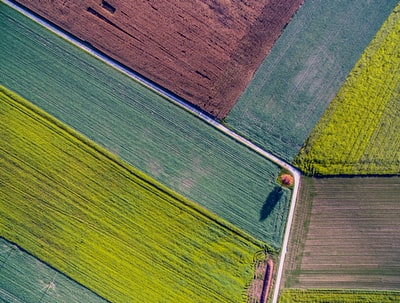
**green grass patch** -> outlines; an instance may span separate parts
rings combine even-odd
[[[279,300],[280,303],[327,303],[325,302],[334,303],[385,303],[400,302],[400,292],[390,291],[373,291],[351,290],[326,290],[310,289],[306,290],[294,289],[286,289],[283,290]]]
[[[311,175],[360,174],[400,174],[400,55],[400,3],[379,31],[354,68],[339,92],[315,128],[295,161],[296,165],[304,172]]]
[[[397,0],[384,1],[350,1],[346,0],[326,1],[322,6],[320,0],[307,0],[299,9],[257,71],[254,77],[226,119],[226,123],[260,146],[287,161],[291,162],[296,156],[318,121],[369,43],[398,2]]]
[[[0,302],[13,302],[17,303],[21,302],[28,303],[47,302],[51,303],[55,302],[76,303],[82,302],[95,303],[104,303],[108,302],[97,295],[34,257],[16,245],[15,245],[0,237]]]
[[[261,213],[270,194],[275,188],[280,168],[187,112],[179,108],[131,79],[67,42],[0,2],[0,16],[1,38],[0,51],[2,55],[2,62],[0,66],[0,83],[14,91],[87,137],[158,181],[256,237],[276,247],[280,247],[286,222],[291,191],[283,190],[279,200],[274,202],[267,217]]]
[[[117,158],[21,98],[1,87],[0,101],[0,236],[19,245],[34,255],[112,302],[148,302],[152,301],[185,302],[242,302],[245,297],[245,287],[251,280],[253,273],[253,256],[264,245],[230,224],[205,211]]]

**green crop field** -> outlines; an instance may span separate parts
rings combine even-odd
[[[398,0],[382,1],[351,1],[345,0],[325,1],[322,6],[320,0],[306,0],[286,28],[260,67],[252,80],[225,121],[228,125],[265,149],[289,162],[297,155],[303,144],[346,78],[369,43],[398,2]]]
[[[327,175],[344,174],[400,174],[400,54],[400,2],[364,53],[335,98],[310,136],[295,162],[302,171],[309,174]]]
[[[360,289],[399,290],[400,280],[400,207],[399,199],[400,195],[400,177],[356,177],[314,178],[304,177],[297,204],[289,243],[283,278],[284,288],[318,289]]]
[[[1,52],[0,83],[17,93],[95,142],[162,183],[258,238],[276,247],[280,247],[284,230],[291,191],[277,187],[276,181],[280,168],[227,136],[122,74],[62,39],[0,2]]]
[[[106,303],[107,301],[45,264],[15,245],[0,237],[0,302],[29,303],[45,302],[52,303],[58,302],[73,303],[87,302],[88,303]]]
[[[253,277],[253,257],[264,245],[223,220],[209,213],[128,165],[18,96],[2,88],[0,98],[0,236],[18,245],[111,302],[149,302],[153,301],[184,302],[242,302],[246,293],[245,288]]]
[[[327,303],[325,302],[334,303],[391,303],[400,301],[400,292],[378,291],[359,291],[355,290],[351,291],[341,290],[307,290],[291,289],[283,291],[279,301],[281,303]]]

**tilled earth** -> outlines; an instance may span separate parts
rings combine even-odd
[[[105,0],[16,0],[21,4],[68,32],[145,77],[179,96],[218,119],[222,119],[227,115],[250,80],[263,59],[267,54],[287,23],[304,0],[250,0],[246,1],[228,0],[171,0],[167,1],[145,0],[127,1]]]

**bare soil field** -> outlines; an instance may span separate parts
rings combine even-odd
[[[333,178],[312,179],[305,177],[302,186],[300,198],[296,212],[286,263],[285,288],[366,289],[398,290],[400,283],[400,177],[375,177]]]
[[[87,42],[107,55],[186,100],[215,117],[221,119],[227,115],[280,34],[285,26],[304,0],[252,0],[244,1],[226,0],[222,1],[210,0],[170,1],[135,1],[134,6],[130,1],[100,0],[79,1],[49,0],[43,1],[31,0],[16,1],[75,36]]]

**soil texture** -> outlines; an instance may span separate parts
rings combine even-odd
[[[78,38],[88,43],[108,56],[175,94],[218,119],[222,119],[227,115],[292,16],[304,0],[184,0],[172,1],[138,0],[134,1],[98,0],[81,1],[77,0],[17,0],[17,2]]]

